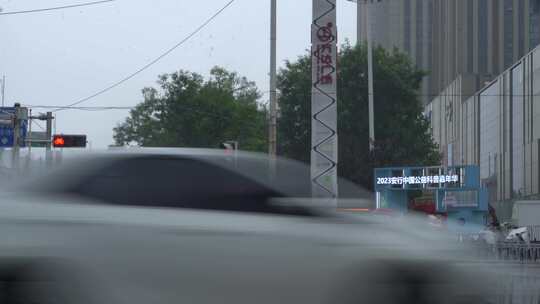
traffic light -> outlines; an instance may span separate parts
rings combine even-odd
[[[53,136],[53,141],[52,139],[53,147],[62,148],[82,148],[86,147],[86,135],[68,135],[58,134]]]

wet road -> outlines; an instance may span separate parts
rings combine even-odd
[[[492,300],[494,304],[540,304],[540,264],[499,263],[495,263],[491,266],[499,274],[497,290],[497,293]]]

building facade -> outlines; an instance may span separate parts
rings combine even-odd
[[[511,212],[512,200],[540,197],[540,106],[540,46],[515,63],[476,93],[468,94],[467,80],[460,76],[445,89],[425,107],[425,113],[431,122],[433,139],[439,144],[440,151],[443,156],[443,165],[479,165],[482,184],[488,188],[490,203],[495,206],[502,218],[510,218]],[[471,95],[468,99],[462,96]]]
[[[438,94],[460,75],[473,75],[477,77],[475,85],[478,90],[522,57],[538,44],[540,24],[538,24],[540,0],[433,0],[433,38],[432,83],[431,94]]]
[[[369,5],[374,43],[388,49],[397,48],[410,55],[411,60],[420,68],[429,72],[423,83],[421,95],[424,105],[449,86],[460,75],[468,75],[462,80],[470,81],[470,85],[477,90],[489,82],[540,43],[540,0],[368,0],[367,4],[359,0],[362,4],[358,6],[358,41],[366,41],[366,5]]]
[[[357,41],[366,41],[367,37],[367,14],[369,9],[372,36],[374,44],[389,50],[396,48],[408,54],[413,62],[421,69],[427,71],[431,71],[432,65],[432,49],[433,45],[432,40],[433,35],[432,30],[432,22],[433,0],[368,0],[367,5],[365,0],[359,0],[358,11]],[[429,101],[431,77],[426,77],[423,81],[421,94],[425,104]],[[369,4],[369,8],[365,7]]]

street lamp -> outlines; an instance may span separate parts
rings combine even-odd
[[[368,72],[368,95],[369,127],[369,147],[370,151],[374,150],[375,133],[374,130],[374,100],[373,77],[373,60],[372,47],[371,24],[368,0],[347,0],[351,2],[355,2],[359,5],[364,5],[363,10],[359,7],[357,18],[357,23],[359,23],[361,18],[360,13],[361,11],[365,11],[366,23],[367,31],[366,29],[367,50]],[[358,33],[358,39],[362,36]],[[361,43],[358,40],[357,43]]]
[[[271,0],[270,33],[270,74],[270,107],[269,142],[269,154],[272,160],[276,157],[277,151],[277,102],[276,79],[276,72],[277,68],[276,61],[276,23],[277,19],[276,14],[277,6],[276,4],[277,0]]]
[[[269,147],[269,172],[272,179],[275,177],[276,169],[277,143],[277,80],[276,76],[277,72],[276,56],[277,50],[276,51],[277,21],[277,0],[271,0],[270,3],[270,69],[269,73],[270,77],[270,87],[269,114],[270,112],[269,121],[269,131],[268,135]]]

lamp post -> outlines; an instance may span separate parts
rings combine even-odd
[[[270,93],[270,110],[269,137],[269,153],[271,158],[275,158],[277,153],[277,103],[276,80],[276,71],[277,67],[276,62],[276,24],[277,19],[276,14],[277,0],[271,0],[271,10],[270,43]]]
[[[374,150],[375,135],[374,126],[374,99],[373,76],[373,62],[372,45],[371,16],[370,16],[368,0],[347,0],[351,2],[356,2],[359,6],[357,18],[357,22],[358,24],[361,20],[360,12],[366,12],[364,13],[366,20],[366,32],[367,50],[368,72],[368,101],[369,123],[369,147],[370,151]],[[360,40],[361,37],[360,32],[357,35]],[[361,44],[361,41],[356,42]]]

